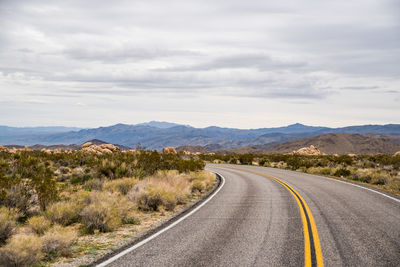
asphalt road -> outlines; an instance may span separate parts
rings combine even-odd
[[[288,266],[321,265],[322,261],[325,266],[400,266],[400,202],[368,190],[347,184],[328,178],[283,170],[250,166],[218,165],[207,165],[208,169],[219,173],[225,177],[225,184],[216,196],[195,213],[167,231],[129,253],[117,259],[107,266]],[[316,262],[319,255],[320,261]]]

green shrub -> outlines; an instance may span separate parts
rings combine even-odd
[[[42,238],[43,247],[43,251],[45,252],[48,259],[56,257],[61,255],[66,256],[70,254],[70,247],[73,242],[77,239],[77,234],[75,230],[71,228],[63,227],[59,225],[54,225],[50,230],[46,232]]]
[[[43,216],[35,216],[30,218],[29,218],[27,222],[27,226],[33,230],[36,234],[41,235],[50,228],[51,224],[52,223]]]
[[[3,192],[5,192],[4,200],[2,201],[4,205],[10,208],[14,208],[18,210],[22,215],[22,216],[26,217],[30,214],[30,209],[36,205],[36,201],[34,203],[33,196],[34,191],[27,180],[23,180]]]
[[[20,214],[14,209],[8,209],[5,207],[0,207],[0,243],[4,243],[12,234],[16,226],[17,222],[17,218],[18,218]]]
[[[42,256],[42,241],[38,236],[31,234],[28,235],[24,234],[14,235],[4,247],[0,248],[0,266],[20,266],[22,267],[27,266],[33,266],[41,260]]]
[[[53,204],[49,206],[45,213],[45,215],[48,219],[54,223],[57,223],[65,226],[77,222],[79,219],[79,214],[81,210],[82,207],[81,207],[74,202],[72,201],[62,201]]]

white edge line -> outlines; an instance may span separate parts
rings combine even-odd
[[[366,190],[371,191],[386,197],[400,203],[400,199],[395,198],[381,192],[368,188],[367,187],[352,183],[340,180],[339,180],[332,178],[331,179],[337,182],[345,183],[346,184],[361,188]]]
[[[220,176],[222,180],[221,184],[216,191],[198,206],[188,213],[176,221],[172,223],[166,227],[157,232],[143,240],[131,247],[130,247],[123,251],[117,254],[105,261],[95,266],[99,267],[103,267],[106,266],[121,257],[129,253],[150,241],[151,240],[155,238],[164,232],[172,228],[196,212],[202,207],[206,204],[221,190],[225,183],[225,178],[220,174],[216,172],[213,172],[216,174]]]

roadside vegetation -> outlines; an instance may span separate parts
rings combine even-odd
[[[400,194],[400,155],[306,155],[284,154],[267,154],[263,155],[257,154],[203,154],[198,156],[207,162],[253,165],[277,168],[299,171],[312,174],[331,176],[355,181],[363,183],[367,183],[395,194]]]
[[[157,218],[173,211],[213,188],[216,182],[215,176],[203,170],[204,162],[199,159],[188,158],[184,159],[175,154],[163,154],[153,151],[139,151],[117,152],[100,154],[82,151],[75,151],[52,153],[40,151],[19,151],[15,153],[0,152],[0,266],[24,266],[47,265],[61,257],[68,258],[78,254],[81,255],[98,247],[93,241],[96,234],[103,237],[106,232],[111,238],[113,232],[130,225],[138,226],[144,222],[147,226],[149,218]],[[91,239],[91,243],[85,242]]]

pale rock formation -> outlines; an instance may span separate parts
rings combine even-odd
[[[81,151],[98,154],[98,155],[105,154],[110,154],[114,152],[116,152],[120,150],[119,147],[115,146],[111,144],[106,144],[96,145],[92,144],[94,143],[88,142],[84,144],[83,143]]]
[[[167,148],[163,148],[162,152],[165,154],[177,154],[176,150],[174,149],[176,148],[170,147],[165,147]]]
[[[322,155],[321,151],[319,149],[312,145],[309,146],[311,147],[304,147],[292,152],[292,154],[301,155]]]

